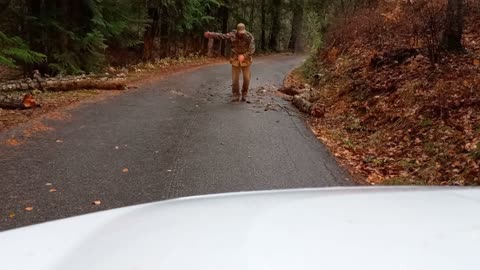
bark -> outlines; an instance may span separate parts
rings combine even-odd
[[[304,6],[304,0],[298,0],[293,3],[294,7],[293,14],[292,26],[291,35],[289,42],[288,49],[295,52],[303,52],[303,47],[302,34],[303,28]]]
[[[252,30],[249,31],[253,31],[254,27],[254,23],[255,7],[255,0],[252,0],[250,6],[250,15],[248,28]]]
[[[40,106],[35,100],[33,96],[31,94],[27,94],[23,96],[20,96],[0,95],[0,108],[5,109],[27,109],[34,108]]]
[[[159,22],[160,20],[160,58],[164,58],[168,56],[169,41],[168,35],[169,27],[168,13],[168,9],[164,6],[161,10],[160,17]]]
[[[213,51],[214,39],[209,39],[208,42],[208,49],[207,56],[209,57],[213,57],[214,53],[213,55]]]
[[[312,106],[312,104],[309,100],[309,93],[302,93],[304,94],[296,95],[293,98],[293,99],[292,103],[302,112],[309,114],[310,114]]]
[[[301,94],[304,91],[301,91],[298,89],[292,86],[288,86],[290,87],[282,87],[278,89],[278,91],[284,94],[291,96],[293,96]]]
[[[282,1],[280,0],[273,0],[272,3],[272,25],[270,39],[268,48],[274,51],[278,51],[278,35],[280,31],[280,13]]]
[[[262,0],[261,5],[261,48],[264,52],[266,49],[266,29],[265,31],[266,26],[265,1],[267,0]]]
[[[126,89],[126,79],[118,77],[104,77],[100,78],[85,76],[67,76],[69,77],[57,78],[51,78],[39,80],[32,80],[30,79],[0,83],[0,92],[19,91],[26,91],[38,89],[52,91],[67,91],[83,89],[112,90],[122,90]]]
[[[0,2],[0,15],[4,15],[2,14],[5,13],[8,9],[9,6],[11,2],[11,0],[6,0],[2,2]]]
[[[445,31],[442,38],[442,47],[449,51],[464,51],[462,43],[462,38],[464,23],[464,0],[448,0],[447,10],[445,23],[446,27]]]
[[[151,60],[153,57],[154,45],[154,40],[159,30],[159,20],[160,18],[159,13],[157,8],[149,8],[149,18],[152,20],[146,31],[145,30],[144,39],[143,60],[146,61]]]
[[[225,6],[222,6],[219,11],[220,11],[220,14],[222,14],[222,32],[225,33],[229,32],[228,26],[229,14],[229,8]],[[221,54],[222,56],[226,56],[227,54],[226,50],[227,46],[227,42],[226,40],[222,40],[221,43]]]

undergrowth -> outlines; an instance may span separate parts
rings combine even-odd
[[[464,37],[465,54],[449,54],[439,49],[438,34],[431,29],[441,29],[440,21],[436,16],[442,15],[444,0],[430,1],[415,1],[416,5],[408,5],[403,1],[383,3],[375,7],[361,9],[347,19],[339,18],[328,30],[325,37],[325,47],[306,61],[301,70],[307,81],[315,86],[315,103],[324,107],[325,113],[321,118],[313,118],[310,123],[317,136],[324,141],[341,161],[356,175],[372,184],[407,184],[480,185],[480,81],[480,5],[474,1],[467,1]]]

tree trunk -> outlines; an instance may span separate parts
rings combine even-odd
[[[293,14],[292,27],[291,36],[289,42],[288,49],[295,52],[303,52],[303,48],[302,35],[303,27],[304,5],[304,0],[298,0],[293,3],[294,7]]]
[[[163,7],[161,10],[160,19],[159,17],[160,23],[160,47],[161,45],[160,53],[160,57],[164,58],[168,56],[169,41],[168,36],[169,26],[168,15],[168,11],[166,7]]]
[[[222,14],[222,32],[225,33],[229,32],[228,26],[229,12],[229,8],[226,6],[222,6],[219,10],[220,14]],[[222,56],[226,56],[226,49],[227,41],[223,40],[221,42],[221,54]]]
[[[267,0],[262,0],[261,5],[261,46],[260,46],[263,51],[267,50],[266,49],[266,29],[265,31],[266,26],[265,1]]]
[[[462,38],[464,22],[464,0],[448,0],[445,24],[446,28],[442,38],[442,47],[449,51],[455,51],[460,52],[464,51],[462,43]]]
[[[0,108],[5,109],[28,109],[40,106],[31,94],[26,94],[23,96],[16,96],[16,97],[8,95],[0,95]]]
[[[208,49],[207,56],[209,57],[213,57],[214,53],[213,55],[213,51],[214,39],[209,39],[208,42]]]
[[[251,4],[250,5],[250,15],[248,28],[252,30],[249,31],[253,31],[254,27],[254,23],[255,7],[255,0],[252,0]]]
[[[282,1],[280,0],[273,0],[272,3],[272,25],[270,38],[269,43],[269,48],[273,51],[278,51],[278,35],[280,31],[280,13]]]
[[[144,38],[143,60],[148,61],[152,59],[153,58],[154,44],[154,40],[157,34],[158,34],[159,27],[159,21],[160,17],[159,15],[158,8],[149,8],[148,13],[149,13],[149,17],[152,21],[145,32],[144,37]]]

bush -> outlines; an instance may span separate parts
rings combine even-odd
[[[303,77],[307,79],[309,83],[312,83],[314,79],[314,77],[318,72],[318,67],[316,57],[312,56],[311,56],[307,58],[304,63],[301,67],[300,70],[302,74]]]

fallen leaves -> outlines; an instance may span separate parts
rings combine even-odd
[[[9,146],[17,146],[21,144],[21,142],[14,138],[9,138],[11,139],[8,139],[4,142]]]
[[[25,138],[29,138],[38,133],[50,131],[55,130],[51,127],[46,125],[41,121],[34,121],[32,124],[23,131],[23,135]]]
[[[454,185],[480,185],[480,92],[476,91],[480,82],[478,74],[480,63],[478,54],[473,56],[477,61],[471,59],[472,55],[446,55],[440,64],[436,65],[434,73],[426,56],[419,55],[404,62],[375,69],[362,68],[360,63],[367,65],[362,59],[372,50],[372,43],[351,45],[352,50],[346,48],[337,58],[335,50],[323,50],[316,69],[311,71],[323,74],[321,83],[313,89],[316,100],[314,106],[319,105],[321,118],[313,118],[308,122],[316,136],[325,143],[334,155],[353,175],[371,184],[431,184]],[[293,82],[289,81],[295,76],[289,76],[288,85],[300,85],[306,81]],[[480,45],[480,34],[475,40]],[[396,86],[389,90],[388,84]],[[329,60],[336,62],[330,65]]]
[[[101,203],[101,201],[99,200],[94,200],[96,201],[92,201],[92,205],[100,205]]]
[[[10,212],[8,215],[8,217],[12,219],[13,218],[16,216],[15,212]]]
[[[23,209],[26,211],[32,211],[33,209],[33,207],[32,206],[28,206]]]
[[[48,191],[51,193],[55,192],[58,190],[56,188],[52,188]]]

